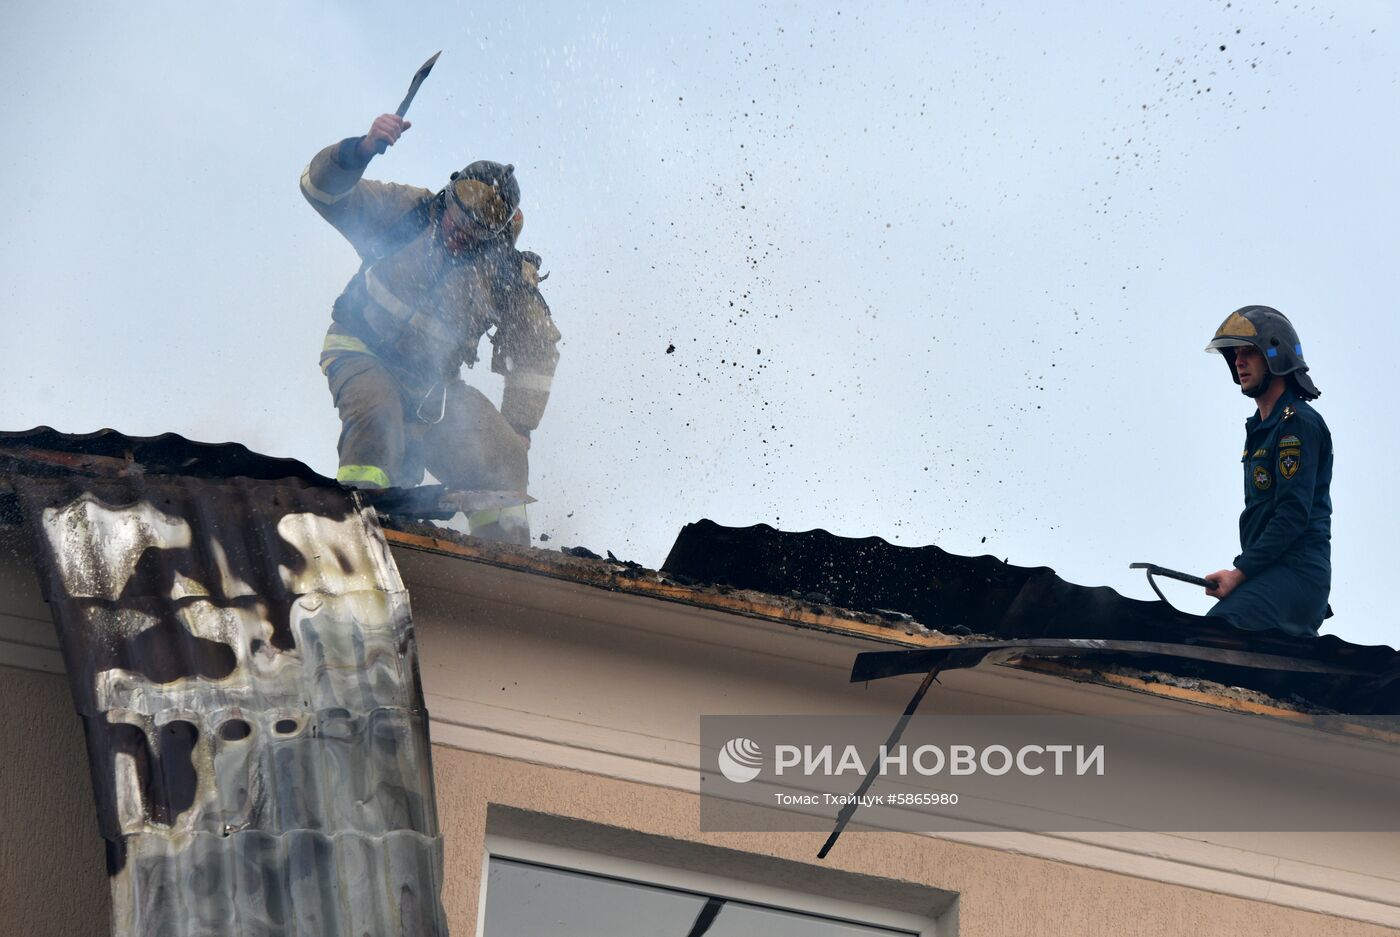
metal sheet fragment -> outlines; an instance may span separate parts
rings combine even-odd
[[[1072,657],[1106,653],[1125,655],[1150,655],[1227,664],[1234,666],[1292,672],[1367,676],[1366,672],[1333,664],[1237,650],[1161,642],[1095,639],[1040,639],[970,642],[960,647],[884,652],[858,653],[850,679],[853,683],[906,674],[925,672],[936,666],[946,669],[958,669],[978,666],[982,663],[1019,657]]]
[[[108,847],[116,935],[207,935],[446,935],[440,896],[442,865],[428,738],[408,597],[372,511],[360,507],[348,491],[295,478],[272,480],[175,477],[133,473],[127,477],[11,476],[37,552],[41,582],[54,613],[78,714],[84,723],[101,831]]]

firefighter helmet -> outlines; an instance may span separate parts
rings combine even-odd
[[[1265,358],[1270,374],[1287,377],[1291,374],[1301,397],[1309,400],[1318,397],[1320,393],[1310,378],[1297,333],[1287,318],[1277,310],[1267,306],[1254,305],[1241,308],[1230,314],[1217,330],[1213,339],[1206,347],[1206,351],[1219,353],[1224,357],[1234,382],[1239,385],[1239,377],[1235,368],[1235,348],[1249,346],[1257,348]]]
[[[482,160],[471,163],[463,169],[452,174],[447,190],[448,203],[464,214],[473,227],[489,235],[495,235],[504,230],[518,211],[521,199],[519,186],[515,178],[513,165]]]

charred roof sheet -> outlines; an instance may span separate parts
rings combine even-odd
[[[843,538],[822,530],[783,532],[766,525],[730,529],[707,520],[683,528],[661,570],[671,576],[778,594],[820,594],[836,605],[863,611],[894,610],[908,614],[924,626],[946,632],[963,628],[1007,642],[1052,639],[1152,642],[1264,654],[1353,670],[1353,675],[1323,674],[1168,658],[1145,651],[1131,654],[1140,666],[1258,690],[1280,700],[1296,696],[1337,711],[1356,713],[1400,713],[1400,654],[1386,646],[1358,646],[1331,635],[1308,639],[1276,631],[1242,631],[1218,619],[1184,613],[1163,602],[1130,599],[1106,587],[1086,587],[1064,581],[1047,567],[1018,567],[989,556],[965,557],[932,546],[905,548],[878,538]],[[1072,656],[1093,657],[1092,649]]]
[[[29,430],[0,432],[0,473],[125,475],[136,474],[177,475],[198,478],[245,477],[259,479],[296,478],[315,483],[331,483],[299,461],[259,454],[236,442],[208,443],[193,441],[173,433],[149,437],[129,436],[108,428],[85,434],[66,434],[44,425]]]
[[[70,465],[22,460],[8,474],[36,551],[41,584],[54,614],[76,708],[84,726],[101,833],[108,845],[115,933],[291,935],[446,934],[441,904],[442,844],[437,825],[428,733],[408,598],[375,516],[352,493],[288,460],[267,460],[240,447],[209,447],[168,436],[131,449],[147,462],[111,454],[125,437],[105,432],[97,440],[39,435],[44,451],[117,459],[142,468],[120,477],[108,463]],[[212,473],[221,465],[245,473],[235,478],[182,476],[181,467]]]

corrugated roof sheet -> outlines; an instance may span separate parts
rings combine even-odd
[[[1254,689],[1284,701],[1294,696],[1339,712],[1400,714],[1400,654],[1388,647],[1353,645],[1333,635],[1305,639],[1278,631],[1242,631],[1219,619],[1182,613],[1164,602],[1129,599],[1106,587],[1086,587],[1064,581],[1047,567],[1016,567],[989,556],[963,557],[932,546],[905,548],[875,537],[857,539],[840,537],[823,530],[783,532],[766,525],[730,529],[707,520],[683,528],[661,570],[673,576],[777,594],[817,594],[827,602],[855,610],[904,612],[924,626],[948,633],[965,630],[1007,641],[1053,639],[1154,642],[1264,654],[1326,664],[1356,672],[1350,675],[1252,667],[1108,650],[1101,657],[1133,660],[1141,666]],[[1097,651],[1087,643],[1078,650],[1066,649],[1065,656],[1093,659]],[[929,658],[972,661],[976,655],[948,656],[953,652],[917,652]]]
[[[297,460],[261,455],[236,442],[208,443],[193,441],[172,432],[152,437],[129,436],[108,428],[85,434],[66,434],[44,425],[25,431],[0,432],[0,474],[65,474],[72,471],[84,474],[112,474],[125,462],[128,474],[157,474],[204,478],[245,477],[263,479],[298,478],[315,484],[330,481]],[[68,460],[54,457],[67,454]]]
[[[10,466],[10,478],[39,554],[40,576],[57,623],[76,707],[85,727],[102,836],[107,840],[116,934],[436,935],[447,933],[440,901],[442,850],[436,817],[428,734],[407,595],[372,511],[297,463],[266,459],[239,447],[208,447],[167,436],[144,441],[97,433],[98,456],[130,462],[126,477],[90,477],[78,472],[121,470],[112,464],[60,466],[51,459]],[[40,450],[93,456],[85,440],[39,434]],[[148,464],[114,452],[146,452]],[[224,468],[244,477],[221,478]]]

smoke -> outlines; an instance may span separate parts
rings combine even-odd
[[[1359,509],[1362,466],[1347,459],[1372,395],[1365,373],[1340,367],[1357,334],[1385,346],[1399,328],[1374,297],[1390,294],[1396,190],[1383,154],[1394,152],[1394,10],[1249,8],[1216,2],[1145,9],[1103,5],[1074,12],[966,4],[845,9],[733,4],[690,9],[474,7],[435,2],[404,23],[361,8],[48,5],[9,12],[0,35],[1,114],[12,133],[0,186],[7,222],[0,269],[11,359],[0,377],[12,429],[37,424],[234,440],[333,471],[337,423],[316,359],[332,301],[358,264],[352,250],[299,197],[296,178],[313,153],[393,108],[426,55],[444,53],[413,105],[413,127],[368,175],[433,188],[472,158],[513,162],[523,191],[523,249],[538,251],[551,275],[543,288],[564,338],[553,398],[531,449],[534,526],[553,538],[660,562],[680,524],[703,517],[870,534],[1053,565],[1071,579],[1141,590],[1128,561],[1213,570],[1234,554],[1240,398],[1199,350],[1225,311],[1251,301],[1283,308],[1303,332],[1338,446],[1337,628],[1356,640],[1377,640],[1387,602],[1370,558],[1387,538],[1385,518]],[[1399,443],[1368,434],[1368,466],[1397,460]],[[498,401],[501,384],[479,364],[466,378]]]

